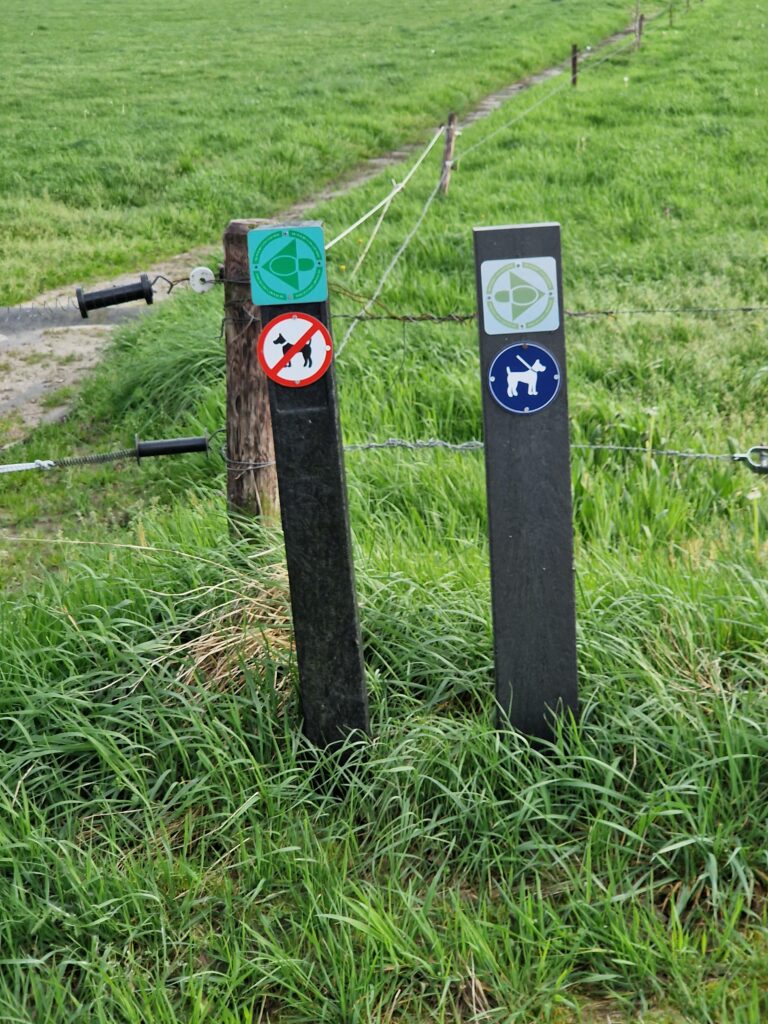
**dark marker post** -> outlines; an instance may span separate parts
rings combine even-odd
[[[559,224],[538,224],[474,229],[490,546],[496,689],[499,727],[509,724],[529,736],[545,739],[553,737],[553,714],[578,710],[573,571],[573,539],[560,236]]]
[[[322,229],[316,223],[259,229],[248,233],[252,301],[259,306],[262,329],[258,344],[259,360],[269,379],[269,397],[294,628],[305,735],[315,746],[334,747],[353,731],[369,731],[368,705],[355,588],[342,443],[331,349],[330,322]]]

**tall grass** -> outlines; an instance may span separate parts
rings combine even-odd
[[[221,461],[189,459],[116,474],[113,495],[123,495],[123,524],[65,517],[34,543],[23,526],[0,623],[0,907],[0,1004],[8,1021],[215,1022],[695,1021],[756,1024],[768,1014],[766,599],[766,514],[763,482],[739,465],[577,449],[573,452],[581,717],[563,721],[552,744],[532,747],[522,735],[493,729],[492,656],[482,455],[401,451],[349,452],[347,466],[372,725],[371,738],[352,737],[341,756],[308,750],[301,734],[280,536],[256,525],[234,540],[227,531]],[[695,7],[670,30],[659,20],[639,52],[617,58],[467,159],[392,278],[384,298],[393,309],[443,312],[472,309],[474,288],[469,227],[476,223],[561,218],[568,308],[764,304],[760,102],[761,13],[743,1]],[[763,318],[655,315],[567,322],[573,441],[723,452],[765,439]],[[218,428],[224,419],[219,295],[175,300],[123,334],[59,439],[92,445],[133,432]],[[361,323],[338,365],[345,439],[438,436],[457,442],[480,436],[480,402],[473,326]],[[49,514],[105,477],[74,470],[61,478],[0,484],[8,512],[33,521],[33,494]],[[437,178],[429,177],[388,216],[355,287],[369,293]],[[383,188],[380,181],[322,209],[328,224],[350,222]],[[333,251],[332,281],[342,283],[360,245],[353,239]],[[58,436],[47,427],[27,447],[36,456]],[[466,131],[466,146],[511,115]],[[39,580],[19,579],[19,559],[30,573],[40,547]],[[334,302],[337,314],[355,311],[349,299]]]

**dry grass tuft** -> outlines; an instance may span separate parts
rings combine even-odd
[[[208,620],[200,634],[180,645],[179,653],[187,664],[179,678],[180,684],[187,686],[194,683],[210,691],[238,690],[245,684],[246,666],[267,660],[280,663],[285,661],[292,648],[292,624],[286,572],[283,566],[274,566],[268,580],[242,581],[242,593],[207,614]],[[275,679],[285,680],[285,673],[280,673]]]

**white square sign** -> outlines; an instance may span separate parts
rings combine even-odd
[[[560,314],[557,289],[557,273],[556,260],[552,257],[530,257],[522,259],[487,260],[481,263],[481,279],[483,295],[483,316],[485,333],[491,335],[508,334],[518,332],[532,333],[554,331],[560,326]]]

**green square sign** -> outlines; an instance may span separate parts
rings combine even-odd
[[[317,225],[296,227],[278,227],[254,229],[248,232],[248,249],[252,300],[255,305],[291,305],[325,301],[328,297],[328,289],[323,229]]]

